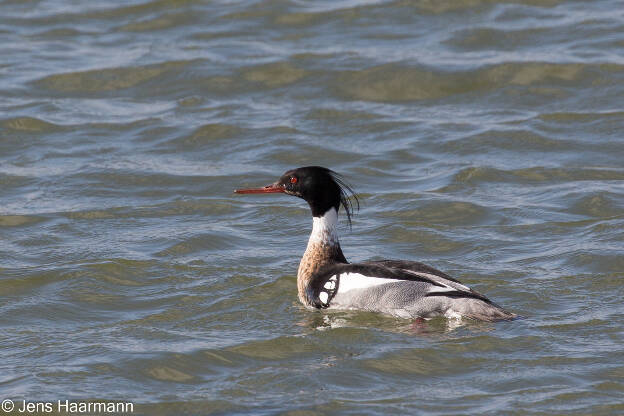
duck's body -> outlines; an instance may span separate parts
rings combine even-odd
[[[396,260],[386,260],[357,263],[348,263],[341,249],[335,228],[337,217],[337,211],[332,207],[321,217],[314,217],[313,229],[305,252],[299,266],[297,278],[299,299],[306,306],[317,308],[352,309],[380,312],[406,318],[415,317],[426,318],[441,316],[452,318],[465,317],[488,321],[513,318],[514,315],[497,306],[480,293],[474,291],[442,272],[419,262]]]
[[[429,318],[437,316],[452,318],[464,317],[487,321],[514,319],[516,315],[507,311],[495,304],[483,295],[469,288],[439,270],[418,262],[397,260],[386,260],[357,263],[348,263],[341,249],[336,229],[339,206],[343,205],[350,220],[351,205],[342,188],[351,189],[340,181],[332,171],[319,167],[305,167],[286,172],[278,182],[263,188],[236,191],[240,193],[270,193],[283,192],[304,198],[310,205],[313,215],[313,229],[305,252],[300,263],[297,276],[298,297],[303,304],[312,308],[352,309],[379,312],[406,318]]]

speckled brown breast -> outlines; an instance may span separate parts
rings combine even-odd
[[[313,300],[308,298],[308,293],[307,289],[321,283],[313,281],[316,273],[322,268],[329,265],[339,263],[347,263],[343,253],[339,245],[330,244],[324,243],[310,242],[307,247],[299,266],[297,279],[298,293],[299,300],[306,306],[313,306]]]

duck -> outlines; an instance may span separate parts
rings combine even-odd
[[[307,308],[324,310],[329,309],[370,311],[402,318],[429,319],[436,317],[444,317],[450,319],[469,319],[488,322],[512,320],[518,316],[504,309],[482,294],[465,285],[458,280],[437,269],[417,261],[388,259],[349,263],[341,248],[337,228],[340,207],[345,211],[349,226],[351,226],[355,203],[359,210],[359,201],[352,188],[341,175],[328,168],[320,166],[306,166],[286,171],[276,182],[257,188],[235,189],[235,194],[259,194],[280,193],[300,198],[307,202],[312,214],[312,230],[297,272],[298,299]]]

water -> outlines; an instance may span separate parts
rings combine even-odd
[[[548,414],[611,415],[624,413],[623,287],[624,167],[624,8],[619,1],[568,2],[564,1],[238,1],[218,2],[158,0],[92,2],[45,0],[0,3],[0,306],[0,399],[37,401],[86,400],[131,401],[138,415],[206,414],[421,414]],[[352,261],[380,258],[418,259],[450,273],[526,319],[512,322],[454,325],[436,319],[419,328],[408,321],[368,313],[307,311],[297,303],[295,275],[312,223],[305,203],[287,196],[233,196],[233,188],[268,184],[289,168],[319,163],[346,175],[363,204],[350,229],[341,226],[343,252]]]

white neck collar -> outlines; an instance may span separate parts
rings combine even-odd
[[[339,240],[336,228],[338,216],[336,209],[332,207],[321,217],[313,217],[313,228],[310,236],[309,243],[323,243],[331,245],[337,245]]]

